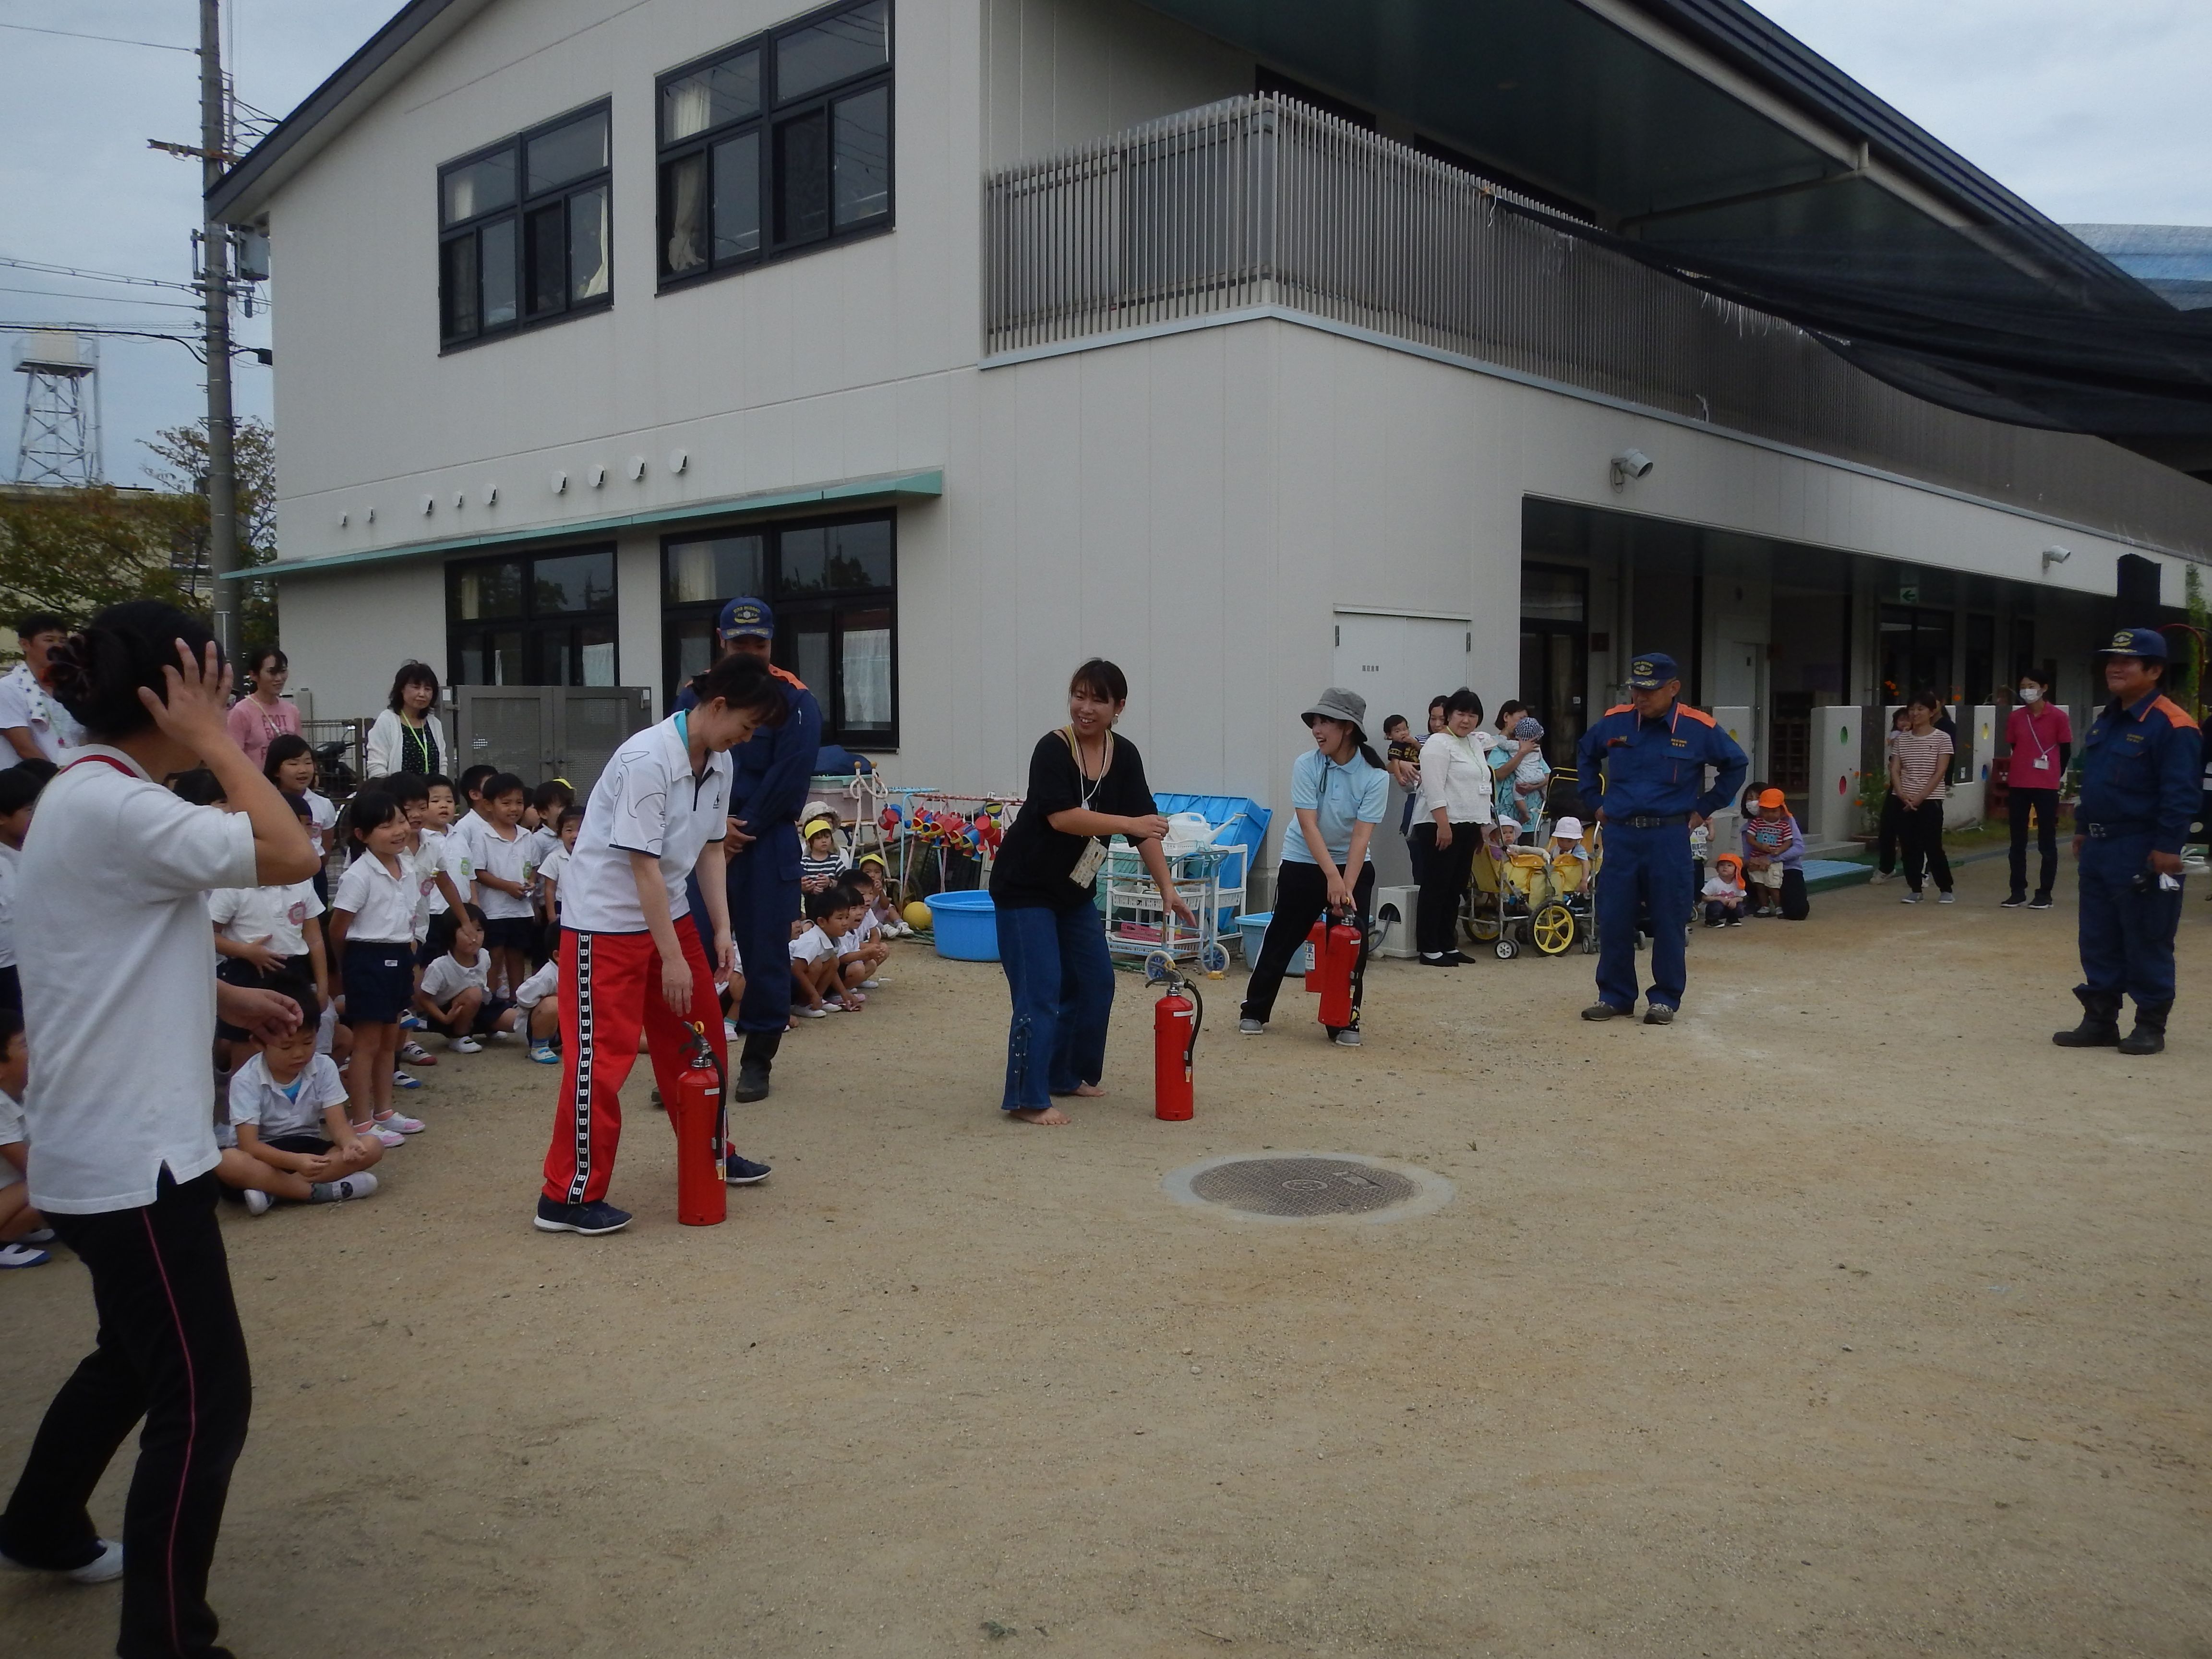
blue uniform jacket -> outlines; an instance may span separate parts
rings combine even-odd
[[[1694,812],[1707,817],[1737,799],[1749,769],[1748,757],[1710,714],[1677,700],[1666,715],[1648,720],[1641,719],[1632,703],[1613,707],[1589,728],[1578,746],[1578,787],[1587,805],[1615,820],[1638,816],[1670,817]],[[1718,768],[1719,777],[1710,789],[1703,788],[1705,766]]]
[[[2114,700],[2098,714],[2083,744],[2077,823],[2101,825],[2114,832],[2150,834],[2154,851],[2179,854],[2202,800],[2201,734],[2192,717],[2172,701],[2155,691],[2128,707]]]

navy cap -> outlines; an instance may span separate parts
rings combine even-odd
[[[719,635],[726,641],[745,637],[774,638],[775,623],[773,610],[763,600],[751,597],[740,597],[729,600],[722,609],[718,625]]]
[[[2156,629],[2145,628],[2129,628],[2117,630],[2109,644],[2097,651],[2097,655],[2130,655],[2150,660],[2163,662],[2168,659],[2167,646],[2162,634]]]
[[[1679,678],[1679,669],[1674,659],[1664,653],[1646,653],[1633,658],[1631,662],[1626,684],[1631,689],[1642,690],[1657,689]]]

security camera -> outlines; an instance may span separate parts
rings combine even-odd
[[[1629,479],[1642,479],[1652,471],[1655,464],[1650,458],[1639,450],[1631,448],[1613,456],[1611,464],[1613,489],[1620,491]]]

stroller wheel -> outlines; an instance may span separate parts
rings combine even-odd
[[[1530,929],[1532,940],[1539,951],[1547,956],[1555,956],[1564,953],[1573,942],[1577,929],[1574,915],[1565,905],[1555,902],[1542,907],[1533,920]]]
[[[1496,941],[1494,947],[1496,956],[1502,961],[1511,961],[1517,956],[1519,946],[1511,938],[1500,937]]]
[[[1228,951],[1217,940],[1204,946],[1200,954],[1200,964],[1202,969],[1210,975],[1216,975],[1225,972],[1229,961]]]

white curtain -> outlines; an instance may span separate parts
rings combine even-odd
[[[847,631],[843,635],[842,690],[845,723],[851,727],[889,727],[891,720],[890,631],[887,629]]]
[[[605,295],[609,288],[607,196],[603,189],[578,193],[570,202],[571,282],[574,284],[572,299],[580,301]]]
[[[667,265],[672,272],[686,272],[702,264],[704,187],[706,173],[704,155],[688,157],[675,164],[670,230],[667,248]]]

